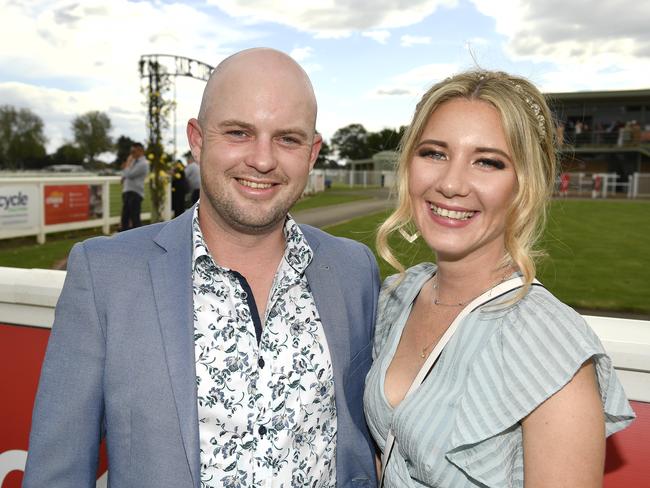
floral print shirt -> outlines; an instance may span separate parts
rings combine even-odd
[[[304,273],[312,258],[312,251],[296,223],[288,216],[284,228],[286,243],[285,253],[276,273],[263,320],[259,319],[250,288],[244,277],[235,271],[217,265],[210,255],[199,228],[197,206],[194,211],[193,230],[193,293],[195,356],[197,377],[201,472],[201,487],[336,487],[335,457],[337,425],[332,363],[322,324]]]

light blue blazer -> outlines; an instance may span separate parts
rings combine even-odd
[[[58,303],[36,398],[24,484],[24,488],[78,488],[95,486],[98,451],[101,438],[106,437],[109,461],[109,484],[115,488],[192,488],[200,487],[200,462],[195,363],[194,356],[191,263],[192,248],[191,235],[192,211],[169,222],[142,227],[110,238],[100,237],[75,245],[69,257],[67,277]],[[364,418],[362,400],[365,377],[369,370],[379,282],[376,261],[367,247],[356,242],[334,237],[309,226],[300,226],[315,255],[306,272],[327,338],[333,365],[338,418],[337,487],[375,487],[374,450]]]

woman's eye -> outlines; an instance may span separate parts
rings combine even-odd
[[[442,152],[432,149],[423,149],[418,152],[418,156],[424,158],[428,158],[436,160],[441,160],[446,159],[446,155]]]
[[[485,167],[499,169],[503,169],[505,168],[505,164],[501,161],[497,159],[485,158],[483,158],[476,161],[476,164],[482,167]]]

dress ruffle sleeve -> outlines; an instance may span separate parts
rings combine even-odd
[[[620,382],[616,376],[611,362],[598,338],[580,315],[560,302],[544,289],[534,288],[518,303],[499,313],[486,311],[482,320],[492,321],[497,328],[471,367],[465,389],[459,400],[458,411],[451,437],[450,449],[446,453],[446,458],[474,480],[487,486],[502,486],[523,470],[516,464],[523,462],[520,422],[538,406],[568,383],[587,360],[594,361],[606,423],[606,434],[610,435],[626,427],[634,417]]]

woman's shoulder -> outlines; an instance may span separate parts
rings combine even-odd
[[[434,274],[436,267],[433,263],[421,263],[408,269],[403,273],[394,274],[386,278],[382,285],[378,302],[375,335],[375,349],[376,353],[383,347],[397,318],[412,302],[424,283]]]
[[[598,349],[603,350],[596,335],[581,315],[572,308],[560,300],[543,286],[533,284],[526,295],[512,305],[504,310],[501,325],[504,333],[517,334],[536,334],[545,339],[559,338],[568,339],[572,338],[583,342],[587,342]]]

